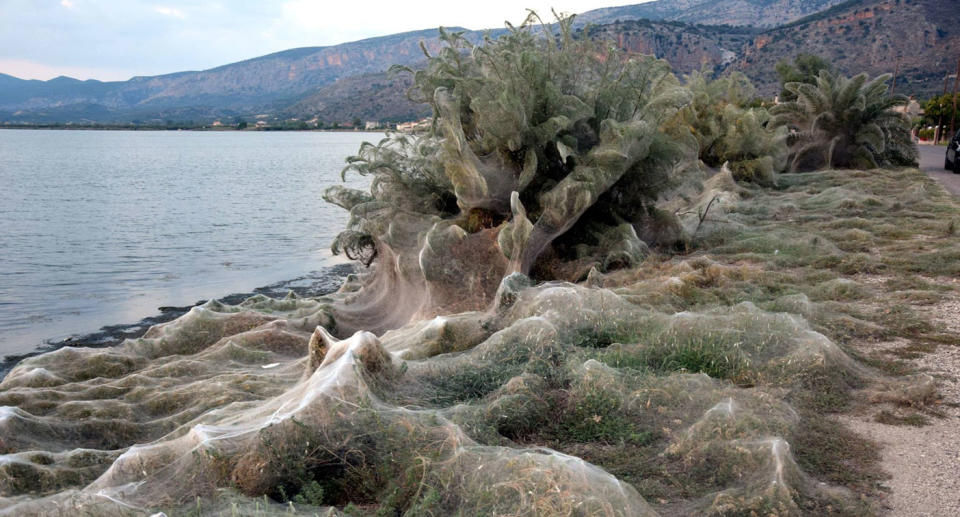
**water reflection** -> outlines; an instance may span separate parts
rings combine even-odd
[[[155,312],[160,305],[184,305],[294,277],[331,263],[328,244],[345,222],[346,212],[323,202],[320,197],[326,186],[339,181],[344,158],[357,150],[362,141],[380,139],[379,133],[154,132],[46,131],[4,130],[0,134],[0,277],[0,355],[27,352],[43,341],[96,330],[103,325],[137,320]],[[353,186],[363,187],[365,179],[348,178]]]

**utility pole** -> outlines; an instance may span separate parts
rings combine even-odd
[[[943,100],[946,94],[947,88],[947,81],[952,76],[948,75],[945,75],[943,87],[943,91],[939,101],[940,107],[940,112],[937,125],[935,129],[934,144],[939,144],[942,136],[943,114]]]
[[[952,139],[954,134],[954,125],[956,116],[957,102],[957,97],[958,81],[960,81],[960,60],[958,60],[957,69],[957,74],[955,78],[953,93],[953,110],[951,118],[951,128],[949,133],[948,138]]]
[[[892,97],[895,93],[896,84],[899,70],[900,62],[900,57],[898,57],[896,63],[890,93]]]

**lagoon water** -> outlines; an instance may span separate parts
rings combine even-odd
[[[362,141],[378,141],[381,133],[78,131],[4,130],[0,132],[0,356],[29,352],[42,343],[97,330],[104,325],[131,322],[156,313],[160,305],[180,306],[292,278],[337,262],[328,250],[331,240],[344,226],[348,213],[320,199],[324,188],[339,181],[345,157],[356,152]],[[367,179],[351,174],[346,185],[363,188]]]

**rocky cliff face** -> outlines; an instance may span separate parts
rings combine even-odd
[[[639,20],[614,23],[596,27],[589,31],[589,37],[604,39],[631,53],[650,55],[667,60],[677,73],[683,74],[706,67],[709,70],[721,70],[734,61],[743,47],[753,41],[756,30],[725,26],[710,26],[694,25],[672,22],[653,22],[646,20]]]
[[[763,27],[772,27],[793,21],[843,2],[845,0],[658,0],[653,2],[636,5],[597,9],[580,15],[579,23],[605,24],[613,22],[640,19],[679,21],[700,24]]]
[[[842,4],[815,16],[756,35],[741,51],[738,59],[730,68],[742,71],[755,81],[762,93],[773,95],[779,89],[774,67],[779,60],[790,59],[800,52],[815,54],[825,58],[846,74],[865,72],[873,76],[885,73],[894,73],[898,66],[897,91],[922,96],[929,96],[940,91],[945,76],[956,71],[960,48],[960,4],[941,0],[862,0]]]

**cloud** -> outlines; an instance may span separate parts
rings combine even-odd
[[[185,17],[184,13],[178,9],[174,8],[164,7],[155,7],[155,12],[165,16],[175,17],[179,18],[184,19]],[[68,1],[70,0],[63,0]]]
[[[71,0],[61,0],[60,4],[68,9],[72,9],[75,7],[75,3]]]

